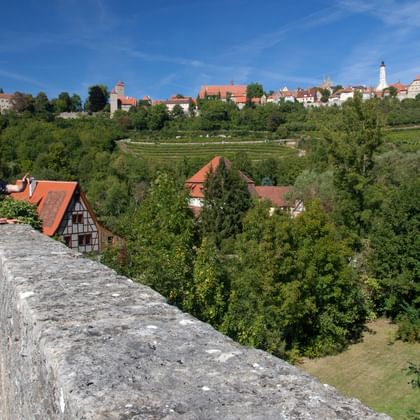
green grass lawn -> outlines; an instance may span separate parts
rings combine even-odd
[[[408,366],[408,362],[420,364],[420,343],[413,344],[396,341],[392,343],[392,338],[397,327],[382,318],[367,325],[371,332],[365,332],[363,342],[350,346],[348,350],[336,356],[330,356],[318,359],[305,359],[298,367],[318,378],[322,382],[332,385],[345,395],[357,398],[365,404],[379,412],[383,412],[396,419],[415,419],[408,416],[410,408],[420,412],[420,389],[413,389],[409,383],[410,377],[402,370]]]
[[[236,154],[240,152],[246,152],[248,156],[251,160],[256,161],[274,157],[277,158],[284,158],[297,154],[297,150],[274,142],[251,144],[238,144],[227,142],[224,144],[191,144],[143,144],[132,142],[120,144],[124,151],[139,156],[161,162],[181,160],[185,157],[192,158],[198,158],[210,160],[218,154],[231,159]]]

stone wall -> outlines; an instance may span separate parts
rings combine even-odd
[[[265,419],[387,419],[365,407],[357,400],[345,398],[330,387],[321,383],[287,363],[264,352],[238,345],[209,326],[167,304],[159,294],[126,278],[99,264],[83,258],[63,245],[25,226],[0,225],[0,416],[1,420],[96,419]]]

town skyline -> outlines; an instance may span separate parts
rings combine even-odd
[[[224,2],[180,1],[175,5],[161,0],[147,6],[130,0],[120,7],[107,0],[93,0],[83,3],[79,0],[53,2],[49,1],[42,4],[19,1],[6,5],[3,11],[4,21],[1,30],[0,88],[9,93],[20,91],[33,94],[43,91],[50,97],[55,97],[62,91],[79,94],[85,100],[88,87],[95,84],[106,84],[110,90],[118,80],[124,80],[129,95],[140,98],[146,95],[156,98],[167,98],[178,93],[195,97],[201,85],[228,84],[233,80],[235,84],[261,83],[266,91],[280,89],[284,86],[295,89],[322,85],[324,77],[329,76],[334,84],[376,86],[378,81],[378,69],[382,60],[387,66],[388,83],[401,82],[408,85],[420,72],[420,60],[416,47],[420,34],[420,4],[415,1],[371,1],[368,6],[360,0],[314,1],[301,0],[297,6],[281,5],[271,0],[257,6],[247,0],[229,0]],[[17,28],[16,21],[22,22]]]

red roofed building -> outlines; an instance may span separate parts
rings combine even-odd
[[[190,107],[194,104],[194,100],[190,97],[181,97],[173,96],[166,100],[153,100],[152,103],[154,105],[161,104],[165,104],[169,112],[173,111],[176,105],[178,105],[181,107],[185,114],[189,113],[190,109]]]
[[[239,175],[247,185],[249,193],[253,197],[270,201],[273,207],[272,211],[277,208],[289,211],[294,216],[304,210],[302,202],[293,204],[286,200],[285,195],[289,192],[291,187],[284,186],[256,187],[254,181],[242,172],[238,171]],[[185,182],[185,186],[189,192],[190,196],[190,200],[189,205],[195,215],[199,215],[204,202],[204,185],[210,172],[214,172],[222,160],[224,161],[226,168],[230,169],[232,165],[228,159],[220,156],[216,156]]]
[[[241,108],[246,104],[247,100],[247,85],[237,85],[231,84],[229,85],[205,85],[201,86],[198,96],[199,99],[208,99],[212,98],[219,99],[225,102],[230,100],[238,105],[239,108]],[[260,103],[260,98],[253,98],[254,103]]]
[[[137,107],[137,98],[125,96],[125,85],[122,81],[118,81],[112,90],[110,96],[110,111],[111,117],[117,110],[121,110],[128,111],[132,107]]]
[[[82,190],[77,182],[51,181],[37,181],[33,195],[29,198],[29,186],[27,186],[23,192],[10,194],[12,198],[18,200],[23,200],[31,204],[36,205],[39,216],[43,224],[43,233],[49,236],[56,236],[63,240],[69,248],[75,249],[81,252],[99,252],[120,239],[113,234],[99,223]]]
[[[292,187],[290,186],[257,186],[256,191],[259,198],[263,200],[268,200],[272,204],[271,211],[272,213],[275,209],[279,209],[290,212],[293,217],[297,216],[299,214],[304,211],[303,200],[298,200],[294,201],[288,198],[288,193],[291,193]]]

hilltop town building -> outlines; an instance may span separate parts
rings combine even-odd
[[[0,94],[0,114],[4,113],[5,111],[10,110],[13,108],[12,97],[13,99],[13,94],[1,93]]]
[[[115,112],[115,111],[120,110],[128,111],[132,107],[137,107],[137,99],[133,97],[129,97],[125,95],[125,85],[122,81],[118,81],[112,90],[110,96],[110,112],[111,118]]]
[[[415,80],[408,86],[407,93],[407,97],[412,99],[416,98],[416,96],[420,94],[420,75],[417,75]]]
[[[169,112],[173,112],[174,109],[176,105],[180,106],[186,115],[187,114],[188,114],[194,102],[192,98],[190,97],[181,97],[173,96],[166,100],[156,100],[152,101],[153,106],[154,105],[161,104],[165,104]]]
[[[68,247],[83,252],[99,252],[103,250],[108,246],[117,242],[121,239],[116,236],[99,223],[78,182],[50,181],[38,181],[32,197],[29,193],[29,186],[27,186],[23,192],[11,194],[12,198],[18,200],[22,200],[37,206],[37,211],[42,222],[43,226],[43,233],[48,236],[56,236],[63,240]]]
[[[218,99],[224,102],[231,101],[237,105],[240,110],[246,105],[247,101],[247,85],[236,85],[232,83],[229,85],[205,85],[201,86],[198,96],[199,99]],[[255,104],[261,104],[261,98],[252,98],[252,102]]]
[[[376,89],[376,91],[378,91],[382,92],[383,90],[384,89],[388,87],[388,85],[386,79],[386,67],[383,61],[382,62],[380,67],[379,78],[379,83]]]

